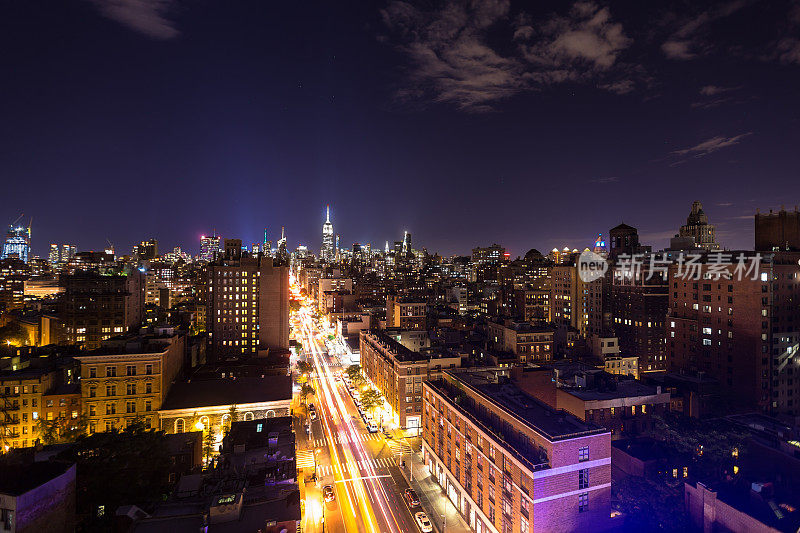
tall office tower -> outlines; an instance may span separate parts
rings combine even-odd
[[[218,359],[228,356],[257,353],[266,349],[281,350],[289,349],[289,267],[276,265],[269,256],[243,257],[235,244],[227,245],[230,240],[226,239],[226,252],[205,267],[203,276],[202,293],[207,305],[207,328],[212,356]]]
[[[715,239],[715,226],[708,223],[707,215],[704,212],[700,201],[694,201],[686,224],[680,228],[678,236],[682,238],[690,237],[694,238],[695,246],[708,251],[719,250],[720,246]]]
[[[30,226],[26,228],[22,226],[16,226],[10,225],[6,235],[6,240],[3,246],[2,255],[0,258],[5,259],[11,257],[16,257],[27,264],[30,248]]]
[[[287,261],[289,256],[287,248],[287,240],[285,236],[285,229],[282,225],[281,233],[281,237],[277,244],[277,249],[276,254],[277,258],[283,261]]]
[[[260,253],[261,251],[261,246],[263,246],[259,243],[253,243],[251,247],[252,253],[254,255],[256,255]]]
[[[61,252],[60,261],[63,264],[67,264],[74,257],[77,252],[77,245],[63,244],[61,248]]]
[[[651,247],[641,245],[639,241],[638,230],[634,227],[623,223],[616,226],[609,231],[610,243],[610,254],[612,258],[622,255],[632,256],[633,255],[647,253],[651,251]]]
[[[59,248],[57,244],[51,244],[48,259],[51,265],[52,266],[56,266],[59,262]]]
[[[335,259],[334,238],[334,231],[333,226],[330,220],[330,211],[329,206],[327,206],[326,213],[326,221],[323,225],[322,230],[322,238],[321,259],[328,261],[332,261]]]
[[[402,247],[402,252],[405,256],[411,253],[411,234],[406,231],[405,230],[404,235]]]
[[[200,253],[200,260],[209,262],[214,261],[216,255],[220,249],[220,237],[215,233],[211,236],[201,236]]]
[[[139,260],[151,260],[155,259],[158,255],[158,241],[155,239],[151,239],[147,241],[141,241],[139,245],[134,246],[134,255],[136,255]]]

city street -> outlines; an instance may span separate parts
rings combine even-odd
[[[307,403],[315,405],[317,417],[310,425],[310,435],[298,435],[298,450],[309,450],[313,453],[317,482],[307,484],[307,495],[305,531],[321,531],[324,512],[324,531],[373,532],[394,532],[401,533],[419,530],[401,495],[408,486],[399,469],[401,454],[410,452],[410,446],[402,439],[388,439],[381,433],[369,433],[362,420],[343,382],[337,375],[342,370],[338,363],[325,353],[319,330],[307,307],[300,310],[301,326],[297,336],[314,368],[311,382],[317,394],[308,397]],[[333,485],[336,496],[333,502],[322,502],[321,488],[327,485]]]

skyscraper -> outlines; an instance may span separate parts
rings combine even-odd
[[[691,211],[687,219],[686,225],[682,226],[679,231],[679,237],[693,237],[697,248],[701,248],[707,251],[719,250],[720,246],[715,239],[715,226],[708,223],[707,215],[704,213],[702,205],[700,201],[694,201],[692,205]]]
[[[3,246],[2,255],[2,259],[12,257],[16,257],[26,263],[28,262],[28,257],[30,249],[30,227],[26,228],[22,226],[15,226],[11,224],[7,232],[6,240]]]
[[[326,212],[326,221],[323,225],[322,230],[322,243],[321,256],[323,260],[332,261],[335,259],[334,237],[334,231],[333,226],[330,220],[330,209],[327,205]]]
[[[281,239],[277,242],[277,252],[276,254],[278,259],[284,260],[288,260],[287,240],[285,236],[285,229],[282,225],[281,235]]]
[[[53,266],[57,265],[59,261],[59,249],[58,245],[54,243],[50,245],[50,250],[48,258],[49,262]]]
[[[66,264],[71,260],[73,256],[75,256],[77,249],[76,245],[64,244],[63,243],[61,251],[61,257],[60,259],[61,263]]]
[[[214,233],[212,236],[201,235],[200,256],[200,260],[211,262],[215,257],[215,253],[219,252],[220,241],[220,237]]]

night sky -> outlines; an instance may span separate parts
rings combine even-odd
[[[199,235],[213,231],[253,243],[267,226],[274,242],[285,224],[290,248],[304,243],[317,252],[327,203],[343,244],[400,240],[405,229],[413,233],[414,246],[451,254],[499,241],[516,257],[531,248],[583,247],[621,221],[638,227],[643,241],[661,248],[685,221],[692,201],[701,199],[724,247],[752,248],[752,213],[800,203],[800,2],[651,3],[535,2],[274,2],[262,0],[7,0],[0,3],[0,166],[3,187],[0,223],[33,217],[34,252],[45,256],[50,242],[75,242],[80,249],[102,249],[108,237],[122,254],[140,239],[157,237],[164,252],[176,245],[197,254]]]

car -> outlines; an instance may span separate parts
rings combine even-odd
[[[317,415],[316,411],[312,410],[310,410],[310,417],[312,421],[317,419]]]
[[[433,528],[431,523],[427,516],[424,512],[419,512],[414,515],[417,524],[422,532],[423,533],[433,533]]]
[[[388,439],[392,439],[393,437],[391,433],[390,433],[388,429],[384,428],[382,432],[385,438]]]
[[[409,507],[413,509],[420,505],[420,501],[416,493],[413,489],[409,488],[404,491],[403,495],[404,499]]]
[[[374,421],[370,421],[367,425],[368,431],[371,433],[376,433],[380,430],[379,429],[377,425]]]
[[[323,489],[323,493],[324,499],[326,502],[330,502],[335,500],[335,493],[333,487],[330,485],[326,485]]]

